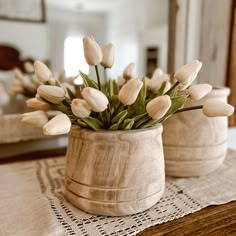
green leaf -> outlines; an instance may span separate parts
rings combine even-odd
[[[69,108],[71,109],[71,100],[69,98],[65,97],[62,102],[62,104],[63,104]]]
[[[164,81],[161,86],[156,95],[156,97],[159,96],[163,95],[167,82],[165,81]]]
[[[120,124],[117,123],[112,125],[109,127],[109,130],[118,130],[120,125]]]
[[[138,115],[134,117],[133,117],[135,121],[135,122],[141,119],[147,115],[147,112],[144,113],[139,115]]]
[[[112,116],[113,118],[122,111],[123,111],[125,107],[122,103],[119,102],[117,103],[115,105],[114,104],[112,108],[113,108]]]
[[[93,117],[87,117],[85,118],[81,118],[81,120],[85,123],[91,128],[94,130],[98,130],[102,128],[102,122],[99,120]]]
[[[159,123],[161,123],[159,121],[151,118],[149,118],[149,120],[141,125],[140,127],[139,125],[139,129],[147,128],[152,127],[158,124]]]
[[[98,89],[98,85],[95,81],[88,77],[89,76],[84,73],[80,71],[79,71],[81,76],[83,79],[84,83],[86,87],[91,87],[97,89]]]
[[[178,88],[179,82],[178,81],[176,82],[175,83],[165,94],[166,95],[170,95],[168,96],[172,97],[176,96]]]
[[[75,97],[76,99],[76,97],[73,93],[69,88],[68,88],[66,88],[69,96],[72,101]]]
[[[128,113],[128,111],[126,110],[124,110],[122,111],[113,118],[111,122],[113,124],[118,123],[119,124],[124,120]]]
[[[80,126],[84,128],[88,128],[89,126],[83,121],[79,119],[78,118],[77,122],[79,125]]]
[[[115,80],[109,80],[107,84],[107,95],[111,97],[114,95],[117,95],[118,94],[118,90],[117,85]]]
[[[135,122],[133,126],[133,129],[136,129],[140,127],[141,125],[150,120],[150,116],[146,114],[144,115],[146,116],[144,116],[140,119]]]
[[[57,80],[55,80],[55,86],[60,87],[62,87],[59,81]]]
[[[159,123],[162,123],[163,122],[178,110],[183,108],[188,98],[188,95],[179,95],[181,96],[173,97],[171,98],[171,102],[172,102],[171,106],[165,115],[160,119],[159,118]]]
[[[125,119],[122,125],[122,129],[125,130],[130,130],[132,127],[134,123],[134,119],[133,118],[131,119]]]

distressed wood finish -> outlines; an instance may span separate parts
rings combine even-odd
[[[232,4],[232,0],[208,0],[202,2],[201,28],[200,49],[200,53],[199,58],[203,63],[203,67],[199,74],[198,78],[200,83],[209,83],[212,85],[225,86],[226,82],[227,65],[228,49],[229,41],[231,12]]]
[[[162,125],[156,128],[143,130],[129,131],[99,131],[97,132],[84,129],[72,128],[70,135],[67,153],[65,184],[65,196],[77,207],[87,212],[95,214],[118,216],[132,214],[146,210],[155,204],[162,196],[164,189],[164,183],[165,179],[163,150],[162,141]]]
[[[163,141],[165,157],[165,166],[166,174],[170,176],[183,177],[198,176],[207,174],[218,168],[224,160],[227,148],[227,134],[228,126],[227,117],[216,117],[210,118],[205,116],[202,112],[202,110],[194,110],[181,113],[175,114],[164,123]],[[217,98],[226,101],[229,94],[229,89],[225,88],[212,89],[214,90],[203,99],[196,101],[188,101],[186,106],[193,106],[203,104],[206,99],[211,98]]]
[[[233,1],[234,5],[232,19],[232,27],[230,45],[229,59],[228,78],[227,85],[230,87],[232,92],[231,93],[229,97],[229,103],[235,107],[236,107],[236,64],[236,1]],[[229,122],[230,126],[236,126],[236,110],[233,115],[229,117]]]

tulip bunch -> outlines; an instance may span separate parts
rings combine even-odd
[[[39,83],[36,79],[34,75],[34,68],[33,64],[29,62],[25,62],[24,65],[24,69],[26,73],[22,73],[22,72],[20,69],[16,68],[13,69],[14,75],[12,85],[9,91],[9,95],[14,96],[18,95],[16,94],[21,94],[25,96],[26,97],[34,97],[37,92],[37,89],[39,85]]]
[[[142,79],[137,78],[135,64],[131,62],[124,70],[122,76],[119,76],[117,81],[113,80],[108,80],[104,87],[102,86],[98,69],[99,64],[104,67],[104,70],[113,66],[114,60],[114,46],[110,43],[102,50],[92,36],[88,36],[83,39],[84,49],[84,55],[88,64],[95,67],[97,78],[97,82],[93,80],[81,71],[80,74],[84,81],[84,85],[77,98],[71,88],[62,84],[53,78],[51,71],[39,60],[34,63],[35,76],[41,84],[37,89],[36,97],[28,100],[27,105],[40,111],[25,113],[23,116],[22,121],[42,127],[45,134],[50,135],[56,135],[69,132],[72,124],[85,128],[96,130],[122,130],[141,129],[151,127],[163,122],[172,115],[179,112],[183,112],[188,110],[201,109],[206,116],[228,116],[232,114],[234,110],[232,106],[217,100],[210,100],[201,106],[189,107],[185,108],[185,104],[188,99],[196,100],[200,99],[210,92],[212,88],[209,84],[190,85],[196,77],[203,64],[196,60],[179,68],[174,75],[175,83],[171,84],[169,75],[163,73],[162,69],[156,69],[151,79],[146,77]]]

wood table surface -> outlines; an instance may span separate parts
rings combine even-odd
[[[202,209],[194,213],[190,214],[178,219],[171,221],[148,228],[137,234],[139,236],[151,236],[149,235],[158,236],[217,236],[227,236],[229,235],[236,236],[236,201],[233,201],[226,204],[215,206],[210,206]],[[17,161],[24,161],[29,160],[36,159],[51,157],[56,157],[61,155],[65,155],[66,151],[65,147],[60,149],[56,149],[24,154],[22,155],[0,159],[0,164],[11,163]]]

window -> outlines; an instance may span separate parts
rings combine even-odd
[[[78,75],[79,71],[80,70],[85,73],[88,74],[89,70],[89,67],[86,62],[84,57],[83,46],[82,37],[68,37],[65,39],[64,46],[64,69],[67,77],[71,76],[75,76]]]

